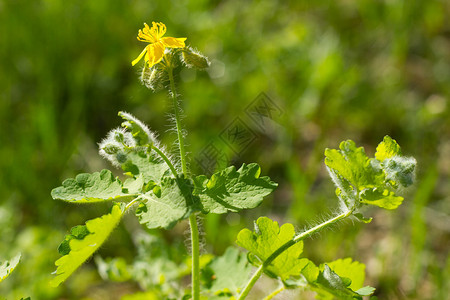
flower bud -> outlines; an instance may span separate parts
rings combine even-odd
[[[383,163],[385,167],[385,171],[387,175],[386,179],[396,182],[400,183],[404,187],[408,187],[413,183],[415,175],[416,160],[414,158],[394,156],[394,157],[386,159]]]
[[[116,141],[123,144],[124,142],[124,134],[122,132],[118,131],[114,132],[114,137],[115,141]]]
[[[121,164],[125,163],[127,160],[127,154],[121,151],[119,152],[117,152],[115,156],[118,163]]]
[[[185,65],[189,68],[194,68],[199,70],[203,70],[209,67],[209,61],[207,57],[202,54],[198,51],[190,47],[184,47],[182,51],[181,59]]]
[[[146,64],[144,68],[141,78],[141,82],[148,88],[154,91],[155,92],[160,90],[164,88],[164,84],[167,79],[167,75],[165,71],[161,68],[157,66],[155,66],[149,69]],[[145,69],[147,68],[148,70]]]
[[[117,145],[110,144],[106,145],[101,149],[104,151],[108,154],[112,155],[118,153],[116,152],[120,151],[120,149]]]

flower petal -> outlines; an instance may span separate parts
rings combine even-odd
[[[152,26],[151,30],[156,41],[160,39],[166,32],[166,25],[160,22],[152,22]]]
[[[180,48],[185,47],[185,43],[184,41],[188,38],[179,38],[167,37],[163,37],[165,38],[161,38],[160,40],[163,44],[165,47],[174,48]]]
[[[148,46],[146,46],[136,59],[132,61],[131,65],[132,63],[132,67],[133,66],[139,62],[147,51]]]
[[[151,67],[160,62],[164,55],[165,46],[160,42],[156,42],[158,43],[151,44],[147,46],[148,50],[145,59],[148,63],[150,68]]]

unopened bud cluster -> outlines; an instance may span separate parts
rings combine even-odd
[[[148,67],[148,64],[145,64],[140,77],[141,82],[148,88],[154,91],[155,92],[160,90],[164,88],[166,83],[168,79],[167,73],[161,66],[157,65],[156,65],[151,68]]]
[[[209,67],[210,63],[207,57],[205,56],[197,50],[196,50],[189,46],[187,46],[180,51],[182,52],[181,59],[183,63],[183,64],[189,68],[195,68],[193,69],[203,70]]]
[[[140,80],[145,86],[155,92],[165,88],[169,79],[167,71],[167,68],[175,68],[180,62],[187,67],[199,70],[204,70],[209,67],[210,63],[207,57],[198,51],[189,46],[187,46],[181,49],[165,49],[164,59],[161,62],[150,67],[148,63],[145,63],[141,73]]]
[[[99,149],[100,154],[108,160],[114,165],[119,166],[123,164],[127,161],[129,152],[136,152],[144,155],[150,153],[152,145],[156,142],[155,136],[154,135],[147,126],[130,114],[123,112],[119,112],[119,115],[125,120],[122,124],[122,128],[116,128],[109,132],[106,137],[99,145],[100,151]]]
[[[398,182],[403,187],[407,187],[413,184],[415,175],[416,160],[411,157],[405,157],[396,156],[386,159],[383,163],[384,169],[386,173],[386,179],[394,183]]]

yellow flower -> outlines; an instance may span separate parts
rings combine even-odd
[[[165,48],[180,48],[185,47],[185,42],[186,38],[163,37],[166,31],[166,26],[162,23],[158,23],[152,22],[152,26],[151,28],[144,22],[145,27],[141,30],[140,28],[137,39],[140,41],[149,43],[135,60],[132,61],[132,66],[139,62],[145,54],[144,61],[150,65],[147,67],[151,67],[161,61],[164,55]]]

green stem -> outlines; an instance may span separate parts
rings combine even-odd
[[[184,142],[181,125],[179,109],[178,105],[177,94],[175,86],[174,78],[173,73],[173,69],[172,67],[168,67],[168,73],[170,84],[170,90],[174,108],[175,113],[176,127],[178,138],[179,145],[180,155],[182,166],[182,171],[185,176],[187,175],[186,158],[185,150],[184,146]]]
[[[196,217],[196,213],[190,215],[189,220],[191,235],[192,266],[192,300],[200,300],[200,271],[199,256],[200,258],[199,249],[199,234]],[[177,97],[177,93],[175,85],[172,66],[168,66],[167,69],[168,74],[170,83],[170,90],[175,112],[176,127],[178,138],[180,154],[183,175],[187,176],[186,155],[184,146],[184,142],[181,125],[180,116]]]
[[[314,227],[306,231],[301,233],[281,246],[269,256],[253,275],[240,295],[238,299],[240,300],[245,299],[248,294],[256,282],[260,277],[268,266],[283,252],[298,242],[303,240],[310,236],[331,225],[351,215],[353,211],[349,210]]]
[[[265,296],[264,300],[269,300],[274,298],[272,297],[274,297],[278,294],[284,290],[285,290],[285,286],[283,284],[282,286],[274,291],[266,297]]]
[[[152,144],[152,149],[156,152],[157,152],[160,157],[164,160],[171,170],[174,176],[176,177],[178,174],[173,164],[172,163],[164,153],[164,152],[160,150],[160,149],[153,145]]]
[[[200,299],[200,271],[199,256],[200,258],[199,251],[199,234],[196,217],[196,214],[191,214],[189,218],[191,233],[192,268],[192,294],[193,298],[192,299],[196,300]]]

